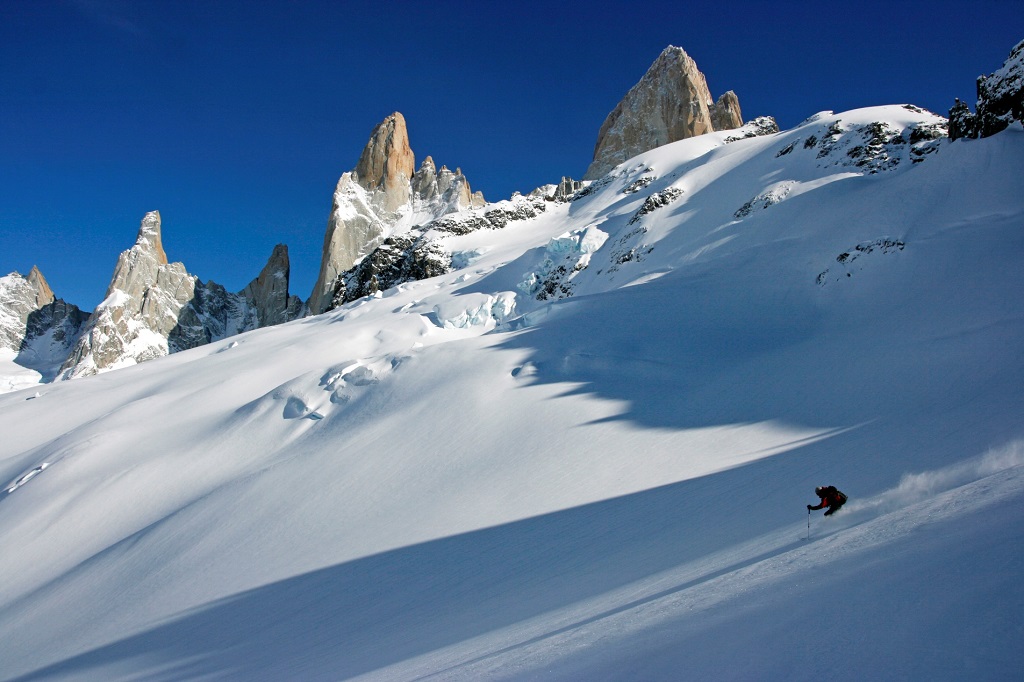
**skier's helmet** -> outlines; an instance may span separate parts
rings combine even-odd
[[[815,494],[820,496],[824,493],[825,489],[825,487],[823,486],[819,486],[815,488]]]

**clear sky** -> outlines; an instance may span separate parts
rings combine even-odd
[[[453,168],[461,166],[472,186],[493,201],[586,171],[602,120],[668,44],[684,47],[705,74],[714,98],[730,88],[738,94],[745,119],[772,114],[784,129],[819,111],[908,102],[945,114],[956,96],[973,103],[975,77],[996,70],[1024,34],[1024,0],[822,3],[745,1],[698,3],[671,1],[558,3],[546,2],[355,1],[73,0],[0,0],[0,275],[39,266],[59,297],[88,310],[102,299],[119,252],[131,246],[145,211],[161,210],[165,252],[195,275],[238,291],[259,273],[277,242],[289,245],[293,292],[306,300],[316,277],[333,188],[340,174],[353,168],[375,124],[396,110],[405,114],[417,165],[427,155]]]

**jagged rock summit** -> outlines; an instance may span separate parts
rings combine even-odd
[[[638,83],[633,86],[614,110],[607,117],[600,129],[593,160],[584,176],[585,181],[598,179],[620,163],[638,154],[672,142],[718,130],[726,130],[740,127],[743,123],[738,97],[730,90],[716,102],[712,99],[705,78],[694,61],[681,47],[667,46]]]
[[[307,305],[309,313],[318,314],[330,309],[338,277],[351,268],[357,260],[381,244],[390,235],[433,220],[445,214],[485,204],[482,194],[472,192],[468,181],[459,169],[453,172],[443,165],[439,172],[429,155],[415,173],[415,157],[410,145],[405,119],[401,113],[395,111],[374,128],[354,170],[344,173],[337,184],[323,245],[320,271]]]
[[[988,76],[980,76],[976,82],[977,96],[976,113],[972,114],[966,104],[957,98],[949,113],[949,136],[952,141],[961,138],[985,138],[1000,132],[1016,121],[1024,121],[1024,39],[1015,45],[1001,68]]]
[[[403,115],[395,111],[376,127],[363,151],[353,172],[354,179],[366,190],[374,193],[375,204],[385,211],[393,212],[409,202],[411,194],[410,182],[415,171],[415,157],[410,147],[406,123]]]
[[[94,374],[106,369],[139,362],[169,353],[167,339],[176,326],[182,309],[194,296],[194,279],[190,277],[181,263],[168,263],[162,244],[160,213],[152,210],[143,217],[134,246],[120,254],[104,299],[89,318],[84,332],[63,365],[61,375],[65,379]]]
[[[143,216],[134,246],[120,254],[104,299],[89,318],[82,332],[61,368],[61,378],[66,379],[92,375],[107,370],[134,364],[247,331],[293,319],[301,313],[301,301],[287,293],[289,267],[286,247],[279,245],[261,274],[240,293],[230,293],[214,281],[202,282],[179,262],[169,263],[162,245],[161,217],[157,210]]]
[[[301,315],[303,305],[301,299],[289,294],[290,266],[287,245],[278,243],[274,248],[270,258],[260,274],[239,293],[256,309],[259,327],[273,326],[295,319]]]

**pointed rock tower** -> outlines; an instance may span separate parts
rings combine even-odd
[[[731,91],[714,103],[703,75],[692,58],[682,48],[669,46],[659,56],[646,73],[608,116],[600,129],[593,160],[583,179],[597,180],[620,163],[638,154],[672,142],[718,130],[742,126],[738,97]]]
[[[731,90],[720,96],[710,110],[712,125],[715,131],[729,130],[741,127],[743,124],[742,116],[738,96]]]
[[[301,300],[288,294],[289,265],[286,246],[278,245],[260,275],[240,293],[231,293],[213,281],[202,282],[179,262],[169,263],[162,245],[161,217],[157,210],[144,215],[134,245],[120,255],[104,300],[90,316],[81,334],[61,368],[60,378],[67,379],[91,375],[107,370],[130,365],[208,343],[259,327],[277,324],[298,317],[301,311]]]
[[[358,259],[380,244],[386,237],[452,212],[485,204],[482,194],[472,193],[468,181],[458,168],[454,173],[443,166],[439,172],[429,155],[415,173],[415,158],[411,149],[405,120],[401,113],[395,112],[375,127],[354,170],[344,173],[337,184],[324,240],[320,271],[307,305],[310,314],[318,314],[330,309],[337,278],[352,267]]]
[[[250,282],[239,294],[256,310],[259,327],[273,326],[295,319],[301,314],[302,302],[297,296],[290,295],[288,291],[290,274],[290,265],[287,246],[279,243],[274,248],[269,260],[257,278]]]
[[[168,353],[167,338],[177,325],[182,308],[193,299],[196,279],[188,274],[181,263],[168,263],[162,244],[160,215],[157,210],[146,214],[142,220],[135,244],[119,256],[106,296],[90,317],[81,337],[62,367],[61,377],[66,379],[95,374],[103,370],[148,360]]]
[[[401,113],[395,112],[376,127],[362,153],[353,173],[354,179],[373,196],[374,205],[386,212],[394,212],[408,203],[411,196],[410,182],[415,171],[415,158],[409,144],[406,122]]]

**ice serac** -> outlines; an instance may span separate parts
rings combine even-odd
[[[444,165],[438,170],[432,158],[426,157],[419,169],[415,171],[415,157],[410,145],[405,119],[397,111],[375,127],[353,170],[342,174],[336,186],[324,239],[320,271],[307,305],[309,314],[318,314],[330,309],[339,276],[352,268],[359,259],[372,251],[388,237],[452,212],[482,206],[485,202],[482,194],[473,192],[460,168],[453,172]]]
[[[739,102],[734,92],[726,93],[716,105],[710,94],[705,78],[694,61],[681,47],[669,46],[659,56],[638,83],[631,88],[620,103],[607,117],[600,129],[592,163],[584,176],[585,180],[598,179],[620,163],[638,154],[675,141],[741,125]]]

